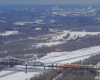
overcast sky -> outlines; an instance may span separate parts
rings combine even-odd
[[[100,4],[100,0],[0,0],[0,4]]]

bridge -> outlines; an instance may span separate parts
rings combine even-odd
[[[50,67],[52,69],[63,69],[64,70],[69,68],[76,69],[82,69],[93,70],[97,71],[97,76],[99,74],[98,70],[100,70],[99,66],[100,68],[100,65],[94,66],[96,65],[86,65],[72,64],[64,64],[60,65],[62,64],[53,63],[49,64],[51,63],[47,64],[44,62],[35,57],[30,58],[26,59],[20,59],[10,56],[5,56],[7,57],[0,58],[0,72],[1,70],[1,65],[6,65],[10,66],[13,65],[11,66],[18,65],[24,65],[25,67],[25,73],[27,73],[27,66],[33,66],[34,69],[36,65],[37,66],[42,66],[43,68],[43,73],[45,73],[45,69],[46,67]]]
[[[1,70],[1,65],[8,65],[10,67],[11,66],[20,65],[24,65],[25,67],[25,73],[27,73],[27,66],[44,66],[44,63],[40,62],[39,62],[38,58],[34,57],[27,59],[20,59],[13,57],[9,55],[10,56],[8,56],[1,58],[0,59],[0,72]]]
[[[34,57],[27,59],[20,59],[10,56],[5,56],[7,57],[0,58],[0,65],[21,65],[34,66],[43,66],[45,65],[41,62],[37,61],[38,59],[35,57]]]

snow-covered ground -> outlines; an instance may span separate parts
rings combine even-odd
[[[61,42],[57,41],[58,42],[51,42],[43,43],[39,43],[38,42],[37,47],[47,46],[51,46],[61,44],[65,42]],[[32,44],[32,46],[33,46],[33,45]]]
[[[0,80],[27,80],[25,79],[30,80],[30,78],[39,74],[43,73],[43,67],[36,68],[38,69],[36,71],[32,69],[34,68],[32,66],[28,66],[28,73],[25,73],[25,66],[16,66],[16,67],[4,70],[3,69],[0,73]],[[40,68],[40,72],[39,70]],[[31,70],[31,71],[30,72],[30,70]]]
[[[77,37],[83,37],[87,35],[91,35],[91,36],[100,34],[100,32],[92,32],[80,31],[63,31],[63,34],[59,35],[60,36],[55,36],[54,39],[57,40],[64,39],[65,36],[69,34],[69,38],[68,36],[67,40],[79,38]]]
[[[14,25],[20,25],[31,24],[35,22],[30,22],[27,21],[23,22],[15,22]]]
[[[13,25],[20,25],[31,24],[35,23],[39,24],[43,24],[42,23],[43,20],[36,20],[34,21],[22,21],[13,23]]]
[[[18,31],[7,31],[4,33],[0,33],[0,36],[7,36],[11,35],[18,34]]]
[[[64,43],[68,41],[69,40],[75,39],[74,40],[78,38],[79,37],[91,36],[100,34],[100,32],[86,32],[85,30],[81,31],[75,31],[67,30],[69,31],[64,30],[63,32],[57,32],[57,34],[53,35],[49,35],[51,36],[47,35],[51,38],[48,40],[46,41],[48,42],[42,43],[37,43],[36,47],[37,45],[37,47],[48,46],[56,45]],[[66,38],[66,36],[67,36],[67,37]],[[33,45],[32,44],[32,46],[33,46]]]
[[[0,78],[0,80],[27,80],[25,79],[29,80],[29,79],[37,74],[39,74],[39,72],[32,72],[28,73],[20,72],[16,72],[18,73],[14,73],[10,75],[3,77]],[[13,71],[2,71],[4,72],[0,72],[0,74],[1,76],[1,73],[5,73],[5,72],[7,73],[5,74],[10,73]]]
[[[4,22],[6,21],[0,20],[0,22]]]
[[[49,63],[59,63],[63,64],[70,63],[81,60],[84,60],[85,58],[89,58],[90,56],[95,55],[100,53],[100,46],[95,46],[93,47],[85,48],[78,50],[67,52],[69,51],[61,52],[53,52],[49,53],[45,56],[40,59],[40,61],[46,63],[46,64]]]
[[[42,30],[42,28],[38,28],[40,27],[36,28],[34,29],[36,30]]]

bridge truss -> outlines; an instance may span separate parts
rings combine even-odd
[[[44,63],[38,61],[38,58],[34,57],[27,59],[20,59],[10,56],[5,56],[7,57],[0,58],[0,65],[21,65],[34,66],[44,66]]]

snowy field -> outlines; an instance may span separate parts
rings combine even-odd
[[[6,75],[5,77],[2,77],[1,76],[0,80],[29,80],[29,79],[37,74],[39,74],[39,72],[29,72],[31,73],[18,72],[11,74],[10,73],[13,71],[11,71],[4,71],[0,72],[0,75],[2,76],[1,73],[4,73],[7,72],[5,73],[10,75]]]
[[[90,56],[95,55],[100,53],[100,46],[93,46],[95,47],[84,48],[79,50],[71,51],[67,52],[69,51],[61,52],[53,52],[49,53],[45,56],[40,59],[40,61],[44,62],[45,64],[50,63],[59,63],[63,64],[70,63],[81,60],[83,60],[90,57]]]
[[[0,80],[29,80],[30,78],[39,74],[42,74],[43,72],[43,67],[35,68],[37,70],[33,70],[33,67],[32,66],[28,66],[28,73],[25,73],[25,66],[17,66],[9,69],[3,70],[0,72]],[[47,68],[46,70],[48,70]]]
[[[68,41],[69,40],[74,40],[78,38],[79,37],[91,36],[98,35],[100,34],[100,32],[86,32],[85,30],[81,31],[75,31],[67,30],[69,31],[64,30],[63,32],[58,32],[54,35],[49,36],[48,34],[49,37],[48,38],[50,37],[52,39],[47,40],[47,42],[43,43],[37,43],[36,47],[37,45],[37,47],[48,46],[56,45],[64,43]],[[30,45],[33,46],[35,45]],[[66,38],[66,36],[67,36],[67,37]],[[46,38],[45,37],[45,39],[46,39]]]

